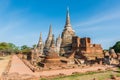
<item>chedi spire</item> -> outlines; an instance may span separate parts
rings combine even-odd
[[[66,25],[65,23],[66,26],[64,27],[71,27],[70,20],[69,10],[69,6],[67,9],[66,20]]]
[[[51,46],[49,47],[55,47],[55,44],[54,35],[53,35],[51,43]]]
[[[42,42],[42,33],[40,33],[40,36],[39,41],[37,47],[39,47]]]
[[[43,54],[43,49],[44,47],[42,39],[42,33],[40,33],[40,36],[39,41],[37,45],[38,52],[41,54]]]
[[[48,49],[50,48],[53,35],[52,37],[52,25],[50,25],[49,31],[47,39],[45,43],[45,49],[49,50]]]
[[[59,55],[61,43],[62,40],[60,34],[56,40],[56,51]]]
[[[74,30],[73,30],[71,25],[70,20],[69,8],[67,8],[66,21],[64,29],[62,33],[61,39],[62,37],[62,42],[60,48],[61,46],[60,53],[60,54],[64,54],[69,52],[68,51],[70,52],[72,45],[72,37],[76,35],[75,34]]]
[[[50,24],[49,32],[48,37],[48,38],[52,36],[52,25]]]
[[[70,17],[69,10],[69,6],[67,9],[66,17],[66,21],[64,29],[65,27],[65,31],[67,29],[68,30],[72,30],[72,27],[70,21]]]

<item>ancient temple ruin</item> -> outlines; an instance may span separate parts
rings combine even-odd
[[[52,25],[50,25],[49,32],[46,40],[45,43],[43,43],[42,38],[42,34],[40,34],[39,42],[38,42],[37,46],[33,51],[32,53],[34,57],[34,61],[38,61],[40,65],[44,66],[45,67],[51,67],[49,66],[56,67],[61,66],[67,64],[80,64],[85,63],[85,62],[90,60],[94,60],[97,61],[95,60],[101,61],[104,57],[103,50],[100,44],[92,44],[92,42],[90,38],[88,37],[81,38],[77,36],[76,36],[75,32],[72,28],[70,21],[70,18],[69,9],[67,9],[66,19],[65,26],[61,35],[61,36],[59,35],[55,41],[54,33],[53,35],[52,30]],[[38,57],[35,58],[35,56],[36,56]]]

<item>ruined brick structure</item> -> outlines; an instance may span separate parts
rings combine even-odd
[[[72,45],[72,49],[75,50],[79,51],[81,53],[85,53],[89,54],[94,53],[103,53],[103,52],[102,48],[100,44],[93,44],[91,43],[91,39],[86,37],[84,38],[80,38],[76,36],[74,38],[73,36]]]
[[[81,52],[88,53],[88,54],[93,53],[103,53],[103,52],[102,48],[100,44],[93,44],[91,43],[91,39],[89,38],[81,38],[80,41],[81,45],[80,46]]]
[[[85,59],[89,59],[94,60],[97,58],[101,58],[100,59],[104,57],[103,52],[103,50],[100,44],[93,44],[91,43],[91,39],[86,37],[85,38],[81,38],[77,36],[74,36],[72,39],[72,52],[70,56],[69,57],[75,58],[77,55],[77,58]]]

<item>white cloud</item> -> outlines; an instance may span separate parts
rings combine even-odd
[[[93,16],[88,20],[84,22],[80,22],[76,25],[82,27],[83,26],[87,26],[92,25],[103,22],[116,19],[120,19],[120,10],[118,9],[113,10],[107,11],[99,14],[95,13],[98,15]]]
[[[77,27],[74,28],[77,28],[76,32],[80,34],[81,32],[81,36],[83,33],[83,35],[87,34],[91,36],[92,38],[93,43],[98,43],[102,45],[104,49],[106,49],[114,45],[116,41],[117,43],[118,39],[119,41],[120,39],[118,34],[120,33],[118,29],[119,29],[119,24],[114,24],[116,23],[112,21],[118,20],[117,21],[117,23],[120,18],[120,12],[119,8],[115,8],[104,12],[99,13],[93,16],[86,21],[77,23]],[[108,25],[105,25],[106,24]]]

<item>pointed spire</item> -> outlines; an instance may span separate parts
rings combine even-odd
[[[50,24],[49,32],[48,36],[52,36],[52,25]]]
[[[52,36],[51,47],[55,47],[55,45],[54,34]]]
[[[67,9],[66,20],[65,29],[67,27],[71,27],[70,18],[69,11],[69,7],[67,7]]]
[[[39,41],[37,47],[38,47],[43,43],[42,40],[42,33],[40,33],[40,36]]]
[[[50,24],[49,32],[48,35],[47,39],[45,43],[45,49],[48,50],[50,48],[52,39],[52,25]]]
[[[44,42],[43,44],[42,37],[42,33],[40,33],[40,36],[39,41],[36,48],[35,49],[36,52],[42,54],[43,54]]]
[[[59,34],[58,38],[56,40],[56,51],[59,55],[61,43],[62,40],[60,34]]]
[[[62,38],[61,37],[59,33],[58,39]]]
[[[42,41],[42,33],[40,33],[40,37],[39,41],[43,42]]]
[[[60,33],[57,39],[56,38],[56,43],[61,41],[61,38]]]

